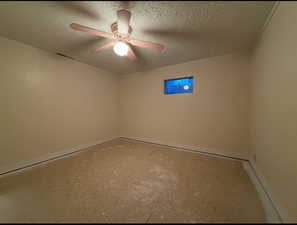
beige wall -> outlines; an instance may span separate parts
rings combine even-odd
[[[164,67],[146,72],[142,72],[120,77],[120,85],[121,105],[120,107],[121,135],[127,137],[135,137],[155,142],[176,145],[183,145],[191,147],[207,147],[209,151],[217,152],[232,156],[241,157],[246,157],[247,143],[248,79],[247,63],[246,56],[238,53],[239,54],[221,56]],[[194,76],[195,82],[195,89],[193,94],[163,95],[163,79],[182,77],[184,76]]]
[[[277,8],[270,22],[265,31],[259,40],[252,55],[250,117],[251,133],[251,148],[252,154],[256,154],[256,166],[267,182],[267,187],[273,194],[274,199],[279,207],[285,221],[297,221],[297,118],[297,28],[296,24],[297,20],[297,2],[281,2]]]
[[[107,139],[117,135],[118,127],[118,80],[116,75],[39,49],[0,37],[0,125],[0,169],[12,168],[19,163],[33,160],[55,152],[60,151],[80,145]]]

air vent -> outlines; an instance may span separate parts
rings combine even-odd
[[[75,60],[75,59],[71,57],[58,52],[56,52],[56,54],[64,57],[69,58],[73,60]]]

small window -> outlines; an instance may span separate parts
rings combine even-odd
[[[175,94],[188,93],[192,93],[193,91],[193,77],[186,77],[182,78],[173,79],[165,80],[164,83],[164,94],[168,95],[169,94]]]

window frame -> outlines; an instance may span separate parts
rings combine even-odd
[[[167,79],[163,80],[163,94],[166,95],[184,94],[193,94],[194,92],[194,88],[195,84],[194,86],[195,81],[194,76],[185,76],[187,77],[182,77]],[[176,93],[166,93],[166,82],[169,81],[177,80],[181,80],[182,79],[192,79],[192,92],[188,92]]]

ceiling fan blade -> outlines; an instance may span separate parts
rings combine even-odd
[[[128,54],[127,55],[128,59],[130,59],[132,61],[136,60],[137,58],[133,50],[129,44],[127,44],[128,48]]]
[[[96,49],[95,51],[98,52],[102,51],[106,49],[112,48],[115,44],[115,42],[110,42],[112,43],[109,43],[101,47]]]
[[[165,51],[165,47],[164,45],[150,42],[143,41],[132,39],[128,41],[130,42],[128,43],[132,43],[131,44],[139,47],[152,49],[157,50],[162,52]]]
[[[118,10],[117,13],[117,18],[118,32],[122,34],[128,34],[129,30],[129,26],[131,15],[130,11],[129,11],[125,9],[121,9],[123,10]]]
[[[70,27],[75,30],[86,32],[90,34],[103,37],[113,39],[113,34],[108,33],[94,29],[86,26],[74,23],[73,23],[69,25],[71,26]]]

